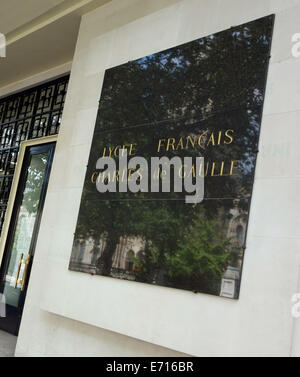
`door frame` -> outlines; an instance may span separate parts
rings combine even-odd
[[[58,135],[52,135],[54,136],[49,136],[41,138],[33,139],[21,142],[18,156],[14,175],[13,179],[10,193],[6,212],[2,230],[0,238],[0,267],[2,264],[3,258],[6,244],[14,207],[17,192],[24,159],[26,148],[29,147],[40,145],[53,142],[57,142]]]

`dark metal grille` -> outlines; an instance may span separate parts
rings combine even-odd
[[[0,231],[1,233],[8,201],[20,144],[23,141],[57,134],[59,130],[69,78],[69,76],[67,76],[31,89],[0,100]]]

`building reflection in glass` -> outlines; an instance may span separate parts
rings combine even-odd
[[[243,258],[246,242],[246,235],[262,115],[274,20],[274,16],[270,16],[113,68],[106,71],[84,187],[70,264],[72,270],[205,293],[236,299],[239,294]],[[102,172],[96,170],[96,161],[103,156],[116,156],[123,145],[133,155],[145,157],[149,162],[151,157],[205,157],[205,201],[196,205],[189,205],[184,202],[185,193],[179,194],[172,191],[168,193],[113,193],[99,194],[95,182]]]

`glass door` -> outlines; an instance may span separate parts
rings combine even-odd
[[[0,273],[0,292],[4,298],[6,305],[6,316],[0,319],[0,329],[17,335],[19,330],[26,294],[35,248],[44,202],[55,148],[55,143],[48,143],[42,145],[27,147],[24,159],[12,216],[10,226]]]

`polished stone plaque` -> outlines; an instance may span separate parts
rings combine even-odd
[[[274,20],[274,16],[269,16],[189,43],[106,70],[83,192],[70,263],[70,270],[222,296],[235,299],[239,297],[242,264],[246,243],[246,235],[258,147]],[[117,161],[125,149],[128,158],[141,157],[150,165],[152,157],[183,158],[190,157],[194,162],[199,157],[203,158],[201,165],[193,164],[188,171],[184,164],[174,167],[172,174],[183,180],[189,174],[194,180],[198,175],[204,178],[204,201],[192,204],[185,202],[186,191],[177,192],[171,184],[169,192],[138,191],[134,192],[118,190],[120,182],[130,182],[136,171],[122,171]],[[99,168],[96,162],[103,157],[112,157],[116,163],[116,168],[111,175]],[[101,182],[116,183],[117,191],[100,193],[97,184]],[[163,171],[158,170],[156,178],[162,185]],[[154,179],[155,173],[151,172],[149,180]]]

